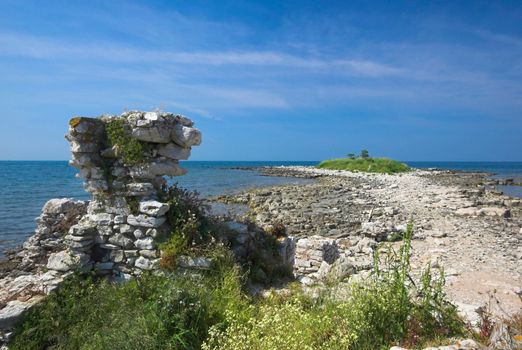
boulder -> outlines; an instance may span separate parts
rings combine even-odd
[[[72,199],[70,198],[58,198],[56,199],[52,199],[46,202],[42,210],[43,214],[53,215],[57,215],[63,213],[67,213],[71,210],[76,209],[81,209],[86,207],[86,202]]]
[[[80,268],[89,262],[90,258],[89,255],[81,253],[77,254],[73,254],[66,250],[50,254],[47,264],[47,268],[51,270],[61,271],[64,272],[72,270],[76,268]]]
[[[8,302],[4,308],[0,310],[0,330],[7,330],[13,328],[16,324],[21,318],[24,312],[30,308],[34,303],[28,302],[24,302],[16,300]]]

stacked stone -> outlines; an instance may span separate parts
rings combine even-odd
[[[35,219],[37,226],[34,235],[24,242],[23,249],[20,253],[22,256],[22,261],[21,268],[30,267],[41,264],[45,265],[47,256],[51,253],[63,249],[63,237],[67,234],[68,228],[77,223],[86,212],[88,202],[64,198],[61,199],[51,199],[44,205],[41,215]]]
[[[85,180],[84,187],[93,197],[87,209],[87,214],[75,225],[70,229],[66,238],[67,250],[59,255],[51,257],[49,267],[60,271],[76,268],[87,270],[93,268],[99,275],[112,274],[116,277],[129,277],[153,268],[160,258],[154,238],[160,234],[169,231],[166,215],[169,209],[168,204],[159,201],[158,193],[166,182],[163,176],[179,176],[187,172],[179,166],[179,160],[189,159],[191,147],[201,144],[201,133],[193,127],[193,122],[182,116],[169,113],[130,111],[117,116],[103,116],[99,118],[88,118],[80,117],[71,119],[69,131],[65,138],[71,143],[72,158],[70,164],[79,169],[79,176]],[[126,138],[139,145],[138,161],[134,161],[130,164],[126,164],[124,145],[111,144],[108,134],[113,123],[118,121],[118,127],[122,127]]]
[[[323,262],[331,264],[339,258],[339,250],[335,240],[330,238],[326,238],[321,236],[312,236],[308,238],[299,239],[296,243],[294,273],[298,279],[304,276],[315,277]]]

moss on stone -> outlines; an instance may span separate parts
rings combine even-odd
[[[77,128],[76,127],[81,121],[81,117],[76,117],[74,118],[73,118],[69,121],[69,125],[73,128]]]
[[[119,154],[121,158],[126,165],[134,165],[142,163],[144,160],[144,154],[143,156],[144,148],[142,142],[131,137],[130,133],[126,129],[126,121],[122,118],[115,118],[106,123],[106,132],[109,146],[113,147],[117,147],[117,154]]]

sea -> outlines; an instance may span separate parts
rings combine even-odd
[[[81,180],[75,177],[76,170],[68,165],[67,161],[0,161],[0,253],[21,244],[28,237],[33,234],[35,227],[34,219],[39,215],[42,207],[48,199],[68,197],[85,200],[90,198],[83,189]],[[250,168],[269,166],[311,166],[318,165],[317,161],[186,161],[181,165],[188,170],[187,175],[174,179],[180,186],[197,191],[202,197],[236,192],[249,188],[285,184],[296,184],[314,181],[287,177],[275,177],[263,176],[257,171]],[[436,168],[467,171],[481,171],[491,173],[498,178],[517,178],[522,182],[522,162],[413,162],[405,161],[409,165],[416,168]],[[522,186],[504,186],[500,188],[504,193],[522,198]],[[249,168],[250,170],[237,169],[239,168]]]

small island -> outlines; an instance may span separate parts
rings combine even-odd
[[[321,169],[354,171],[363,172],[392,174],[410,171],[410,166],[395,160],[387,158],[378,158],[370,157],[368,150],[362,150],[361,154],[358,158],[352,153],[348,154],[346,158],[334,159],[322,161],[317,167]]]

